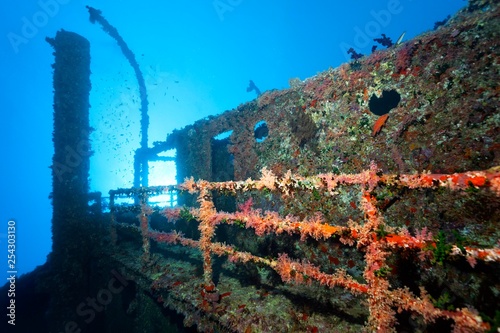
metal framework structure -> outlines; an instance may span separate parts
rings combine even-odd
[[[435,306],[425,289],[421,287],[419,296],[412,292],[407,287],[393,288],[388,279],[388,257],[403,250],[415,251],[424,255],[434,251],[442,245],[436,239],[423,232],[412,235],[407,231],[392,227],[385,222],[383,214],[377,203],[376,192],[379,187],[394,186],[414,190],[447,188],[453,191],[490,191],[500,197],[500,168],[493,168],[488,170],[449,174],[438,174],[386,175],[379,172],[373,162],[370,169],[358,174],[322,174],[312,177],[303,177],[289,173],[280,179],[270,171],[264,169],[260,180],[217,182],[188,179],[180,186],[121,189],[110,192],[111,201],[112,237],[116,244],[117,208],[113,204],[115,198],[121,196],[139,195],[141,199],[138,230],[142,237],[142,265],[147,265],[150,258],[150,240],[162,243],[175,244],[198,249],[201,253],[203,261],[203,284],[200,288],[202,299],[198,309],[207,312],[221,301],[221,296],[213,279],[212,256],[226,256],[229,261],[236,263],[252,262],[270,267],[279,274],[284,282],[301,285],[315,282],[330,288],[341,287],[356,295],[366,295],[368,304],[369,316],[367,327],[370,331],[393,332],[396,322],[396,314],[404,311],[420,315],[427,324],[439,318],[454,320],[454,332],[484,332],[490,327],[472,308],[442,309]],[[280,234],[299,235],[302,242],[308,239],[324,240],[337,236],[343,244],[363,253],[365,263],[364,274],[364,284],[354,279],[341,267],[332,274],[328,274],[307,260],[294,260],[283,254],[275,258],[263,257],[247,252],[238,251],[234,246],[212,241],[217,228],[220,224],[237,224],[254,229],[257,237],[273,233]],[[298,191],[315,191],[334,196],[338,187],[358,187],[360,196],[359,208],[365,217],[360,221],[350,221],[348,226],[333,225],[327,222],[319,215],[304,219],[293,216],[280,216],[277,212],[251,208],[249,204],[241,206],[239,211],[232,213],[217,211],[212,200],[212,192],[240,195],[246,192],[273,193],[285,198],[292,196]],[[148,222],[155,208],[148,204],[148,196],[173,190],[187,191],[198,196],[199,208],[190,208],[189,212],[199,221],[198,229],[201,233],[199,240],[187,238],[177,231],[167,233],[152,230]],[[477,261],[500,262],[500,248],[480,248],[464,247],[456,244],[449,247],[448,256],[464,256],[473,267]],[[182,208],[162,210],[163,215],[171,221],[179,220]]]

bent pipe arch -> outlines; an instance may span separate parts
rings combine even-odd
[[[148,166],[147,161],[144,157],[148,147],[148,128],[149,124],[148,105],[147,92],[144,78],[134,54],[120,35],[115,27],[110,24],[102,15],[101,11],[89,6],[85,6],[89,10],[91,24],[97,21],[105,32],[115,39],[122,52],[132,67],[136,76],[139,86],[141,105],[141,143],[139,151],[136,151],[134,165],[134,187],[144,186],[148,186]]]

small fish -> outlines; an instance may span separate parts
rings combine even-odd
[[[376,136],[380,131],[382,127],[386,122],[389,115],[390,114],[386,113],[378,118],[374,124],[373,129],[372,136]]]
[[[223,298],[231,295],[231,292],[226,292],[220,295],[221,300]]]
[[[397,45],[401,44],[404,37],[406,33],[406,31],[404,31],[397,40],[395,45]]]

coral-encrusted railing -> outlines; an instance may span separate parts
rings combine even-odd
[[[373,163],[368,171],[357,174],[323,174],[313,177],[302,177],[288,173],[279,179],[270,171],[263,169],[261,180],[215,182],[187,180],[176,188],[198,195],[199,208],[189,210],[200,222],[199,227],[201,234],[199,241],[190,239],[177,232],[166,233],[150,230],[147,219],[153,211],[147,203],[148,192],[172,191],[172,187],[111,191],[112,235],[115,235],[113,205],[115,195],[135,193],[140,195],[141,204],[140,227],[143,239],[144,261],[149,259],[149,240],[198,248],[202,252],[205,289],[201,292],[208,299],[215,298],[216,288],[212,280],[212,255],[227,255],[230,261],[243,263],[251,261],[269,266],[277,272],[285,282],[308,283],[313,279],[322,285],[330,287],[338,286],[347,289],[354,294],[367,294],[370,316],[367,324],[370,331],[393,332],[396,322],[396,313],[404,310],[421,315],[426,323],[433,322],[438,318],[453,319],[455,332],[482,332],[490,328],[473,309],[464,308],[453,311],[440,309],[434,306],[430,297],[422,287],[418,297],[407,288],[392,289],[384,271],[388,266],[386,261],[389,255],[401,248],[412,248],[419,252],[436,246],[435,241],[425,231],[413,236],[406,231],[399,231],[385,223],[372,192],[377,186],[395,186],[414,189],[446,187],[452,190],[463,190],[485,188],[500,197],[500,167],[482,171],[446,174],[384,175],[379,172]],[[285,253],[274,259],[260,257],[246,252],[237,251],[233,246],[212,241],[216,226],[222,223],[232,224],[236,222],[245,224],[247,228],[253,228],[257,236],[273,233],[298,234],[303,241],[309,237],[318,240],[325,240],[336,235],[344,245],[352,246],[365,253],[366,266],[364,272],[365,283],[357,282],[342,269],[337,269],[334,274],[327,274],[309,262],[292,260]],[[349,186],[359,186],[362,195],[359,207],[364,213],[364,223],[357,223],[351,220],[347,227],[330,225],[319,215],[302,220],[293,216],[283,217],[272,211],[252,210],[249,205],[242,205],[240,211],[233,213],[217,212],[211,197],[212,191],[237,194],[248,191],[270,191],[286,197],[297,191],[320,191],[333,193],[338,185]],[[500,248],[481,249],[457,246],[452,246],[450,256],[465,256],[472,266],[479,260],[500,262]],[[164,214],[170,220],[179,218],[181,209],[165,209]]]

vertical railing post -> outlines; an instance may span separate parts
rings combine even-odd
[[[116,245],[117,241],[116,220],[115,205],[114,201],[115,199],[115,195],[114,191],[110,191],[109,193],[110,197],[109,201],[110,215],[110,233],[111,243],[114,247]]]
[[[144,265],[148,263],[150,258],[150,250],[149,227],[149,217],[152,211],[148,204],[148,195],[145,191],[139,194],[140,198],[140,205],[141,209],[140,218],[140,226],[143,244],[142,249],[143,247],[143,253],[142,260]]]
[[[169,193],[170,202],[169,205],[170,203],[170,208],[173,208],[174,206],[174,190],[169,190],[168,194]]]
[[[216,210],[212,200],[211,192],[205,186],[201,186],[198,202],[200,203],[200,214],[199,216],[200,220],[199,229],[201,233],[199,244],[203,259],[204,281],[206,287],[210,287],[213,286],[212,273],[211,250],[211,241],[214,234],[215,233],[214,220],[216,214]]]

